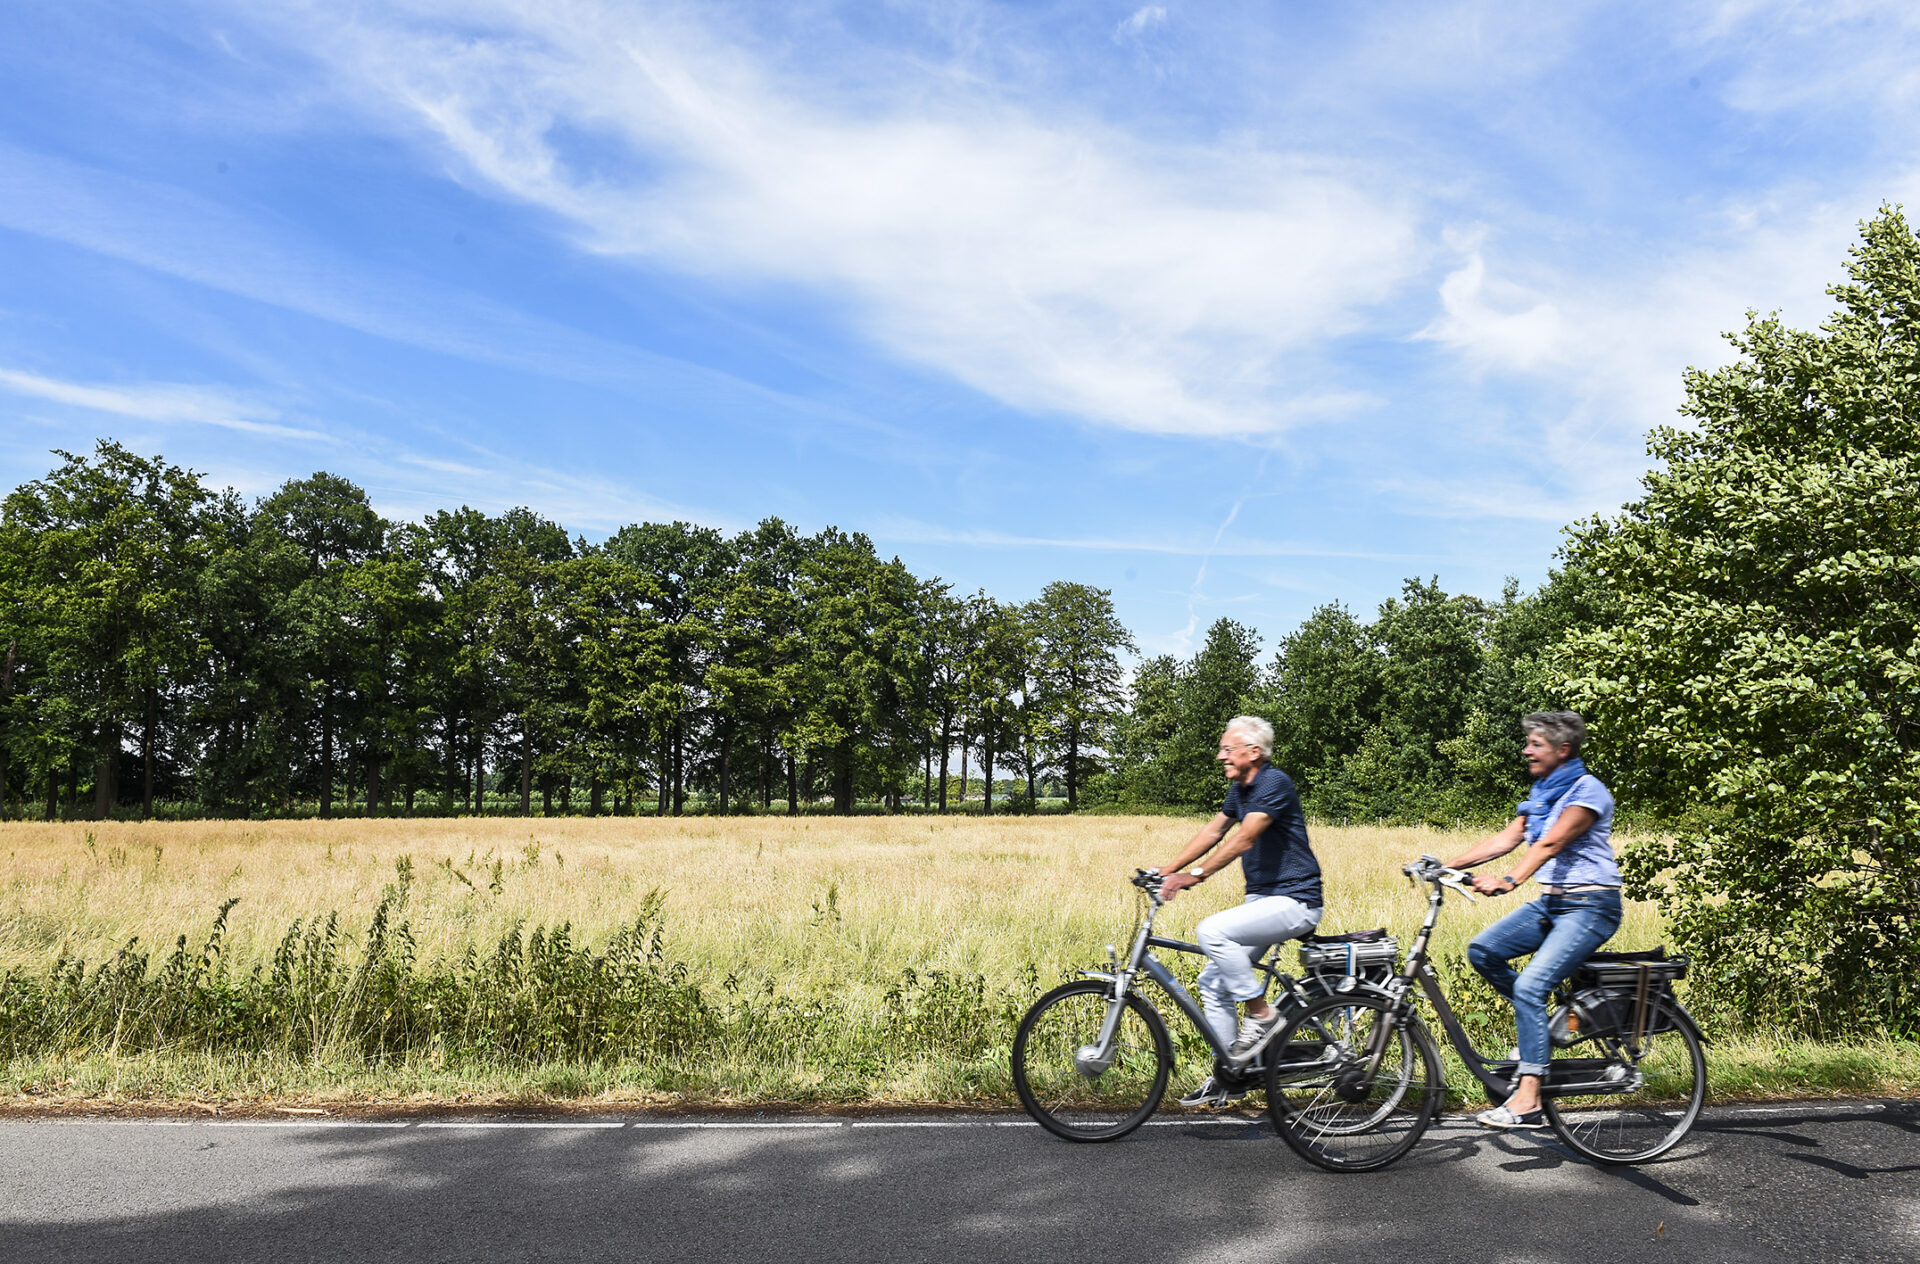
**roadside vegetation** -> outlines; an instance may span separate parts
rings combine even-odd
[[[0,1098],[17,1106],[199,1103],[207,1107],[432,1103],[1012,1105],[1006,1054],[1014,1024],[1035,995],[1125,940],[1135,910],[1124,878],[1134,866],[1166,860],[1191,824],[1161,817],[554,821],[14,824],[0,829],[9,878],[0,925]],[[1708,1007],[1713,1092],[1720,1097],[1920,1091],[1920,1046],[1892,1041],[1797,1043]],[[1408,935],[1423,908],[1397,871],[1407,857],[1457,848],[1460,838],[1421,828],[1321,827],[1314,832],[1330,883],[1330,930],[1385,925]],[[1510,1039],[1511,1018],[1463,963],[1465,941],[1504,907],[1488,901],[1448,907],[1438,952],[1454,997],[1488,1044]],[[1163,924],[1176,935],[1238,894],[1226,880],[1180,898]],[[1636,902],[1615,943],[1634,949],[1662,941],[1658,910]],[[1180,1074],[1203,1074],[1205,1054],[1185,1035]]]

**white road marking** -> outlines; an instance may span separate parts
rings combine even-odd
[[[96,1117],[57,1117],[45,1119],[0,1119],[0,1126],[24,1123],[62,1123],[161,1128],[237,1128],[313,1130],[367,1129],[494,1130],[754,1130],[1038,1128],[1040,1124],[1028,1119],[945,1119],[923,1120],[862,1119],[779,1119],[725,1120],[629,1119],[530,1120],[448,1119],[389,1120],[335,1119],[203,1119]],[[1883,1101],[1755,1107],[1708,1107],[1703,1119],[1788,1115],[1815,1117],[1885,1111],[1891,1107]],[[1264,1115],[1241,1117],[1164,1118],[1145,1121],[1145,1127],[1233,1127],[1266,1126]],[[1436,1118],[1434,1126],[1471,1123],[1470,1114]]]

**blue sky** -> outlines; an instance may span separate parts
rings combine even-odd
[[[1543,579],[1565,523],[1632,498],[1648,426],[1672,420],[1684,367],[1724,361],[1720,336],[1753,307],[1818,324],[1858,220],[1920,189],[1920,18],[1898,5],[1281,5],[890,3],[177,3],[17,0],[0,11],[0,484],[46,472],[52,450],[111,436],[255,495],[319,468],[355,478],[389,515],[526,504],[595,539],[629,521],[672,516],[735,529],[769,515],[865,532],[919,572],[1022,600],[1056,577],[1108,586],[1146,652],[1187,652],[1222,614],[1278,637],[1322,601],[1369,610],[1411,574],[1482,594]]]

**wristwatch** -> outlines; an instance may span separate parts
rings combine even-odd
[[[1510,888],[1516,889],[1520,883],[1514,876],[1510,874],[1502,875],[1502,880],[1506,882]]]
[[[1202,865],[1196,864],[1187,871],[1187,872],[1198,880],[1204,881],[1208,875]]]

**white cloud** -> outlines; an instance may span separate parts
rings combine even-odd
[[[881,517],[868,533],[876,538],[899,542],[966,545],[970,546],[1167,555],[1183,557],[1314,558],[1379,561],[1431,561],[1435,555],[1420,553],[1374,552],[1287,541],[1268,541],[1253,537],[1224,538],[1224,526],[1213,541],[1193,539],[1175,540],[1120,536],[1038,536],[979,529],[954,529],[893,517]]]
[[[1139,8],[1116,25],[1113,36],[1116,43],[1136,40],[1149,28],[1164,23],[1169,15],[1166,8],[1160,5],[1147,5]]]
[[[1088,119],[1018,108],[965,77],[918,73],[837,104],[833,87],[791,79],[687,26],[624,6],[580,3],[532,10],[488,5],[398,7],[346,27],[330,8],[297,34],[349,80],[357,105],[432,136],[471,182],[559,215],[586,248],[749,286],[797,285],[840,304],[865,333],[893,351],[1025,411],[1060,413],[1146,432],[1247,435],[1365,404],[1364,394],[1307,375],[1302,367],[1331,339],[1362,326],[1368,308],[1394,294],[1424,263],[1414,209],[1351,164],[1244,144],[1154,145]]]
[[[117,385],[76,383],[12,369],[0,369],[0,387],[17,394],[103,413],[159,423],[193,423],[277,438],[324,441],[327,437],[316,430],[278,424],[279,410],[243,395],[197,386],[168,383]]]

